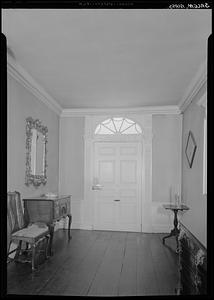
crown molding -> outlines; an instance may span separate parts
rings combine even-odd
[[[169,106],[148,106],[142,107],[122,108],[102,108],[90,109],[92,108],[84,109],[77,109],[79,108],[71,109],[63,109],[60,116],[63,117],[77,117],[91,115],[111,115],[132,114],[153,114],[151,115],[160,114],[174,114],[176,115],[181,113],[179,107],[176,105],[173,105]]]
[[[199,106],[203,106],[205,109],[207,106],[207,93],[206,91],[198,101],[197,103]]]
[[[7,72],[17,81],[29,91],[39,100],[47,106],[52,110],[59,115],[61,114],[62,109],[60,105],[40,86],[24,68],[13,58],[12,58],[10,54],[8,52],[7,59]]]
[[[207,119],[207,90],[202,96],[197,103],[197,105],[204,107],[205,111],[205,119]]]
[[[187,88],[181,100],[178,105],[180,109],[181,112],[184,112],[186,109],[192,102],[197,94],[205,83],[207,82],[207,60],[200,65],[200,66],[197,72],[193,78],[191,82]]]

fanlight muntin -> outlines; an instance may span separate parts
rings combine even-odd
[[[137,134],[141,134],[142,132],[141,127],[135,122],[134,121],[127,118],[119,117],[112,117],[114,118],[109,118],[98,124],[95,130],[95,135],[119,135],[124,134],[122,135]]]

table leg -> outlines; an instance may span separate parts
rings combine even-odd
[[[177,216],[178,210],[175,210],[174,212],[175,216],[174,221],[174,233],[176,240],[176,244],[177,246],[176,251],[177,253],[179,248],[178,239],[179,233],[180,231],[177,226],[178,226],[178,221]]]
[[[46,237],[46,241],[45,254],[45,259],[48,259],[48,255],[49,257],[48,253],[49,247],[50,235],[47,235]]]
[[[174,210],[174,229],[175,229],[179,230],[177,228],[178,222],[177,215],[178,211],[176,210]]]
[[[48,249],[49,256],[52,256],[53,254],[52,245],[54,233],[54,225],[56,224],[50,224],[48,225],[49,229],[50,236],[49,247],[49,251]]]
[[[163,236],[162,242],[163,240],[163,244],[165,244],[165,239],[171,237],[171,236],[175,236],[177,245],[176,251],[177,253],[178,245],[178,241],[179,229],[177,227],[178,223],[177,214],[178,210],[174,209],[176,210],[173,210],[174,214],[174,228],[171,230],[170,234],[164,237]]]
[[[174,236],[174,232],[175,231],[171,230],[170,234],[164,237],[163,237],[162,241],[164,245],[165,243],[165,239],[170,238],[168,237]]]
[[[68,226],[68,239],[71,239],[70,229],[71,227],[72,218],[71,214],[69,214],[67,215],[69,219]]]
[[[179,241],[178,243],[179,230],[178,231],[178,232],[175,237],[176,239],[177,248],[176,249],[176,253],[179,253]]]

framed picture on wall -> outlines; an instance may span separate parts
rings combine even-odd
[[[187,140],[185,152],[190,169],[191,168],[193,163],[194,158],[197,146],[192,132],[190,131],[189,130],[188,138]]]

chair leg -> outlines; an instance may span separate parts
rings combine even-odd
[[[25,249],[21,252],[26,255],[27,255],[28,251],[28,249],[29,243],[27,242],[25,242],[26,246],[25,244]]]
[[[8,246],[7,253],[7,263],[11,261],[10,257],[9,256],[10,249],[11,245],[12,242],[10,241]]]
[[[16,252],[14,258],[14,260],[18,260],[17,259],[20,253],[21,249],[22,242],[20,239],[19,244],[16,250]]]
[[[34,244],[31,245],[32,251],[32,271],[36,270],[35,269],[35,259],[36,245]]]
[[[30,243],[26,242],[26,246],[25,250],[28,250],[28,246],[29,244]]]

